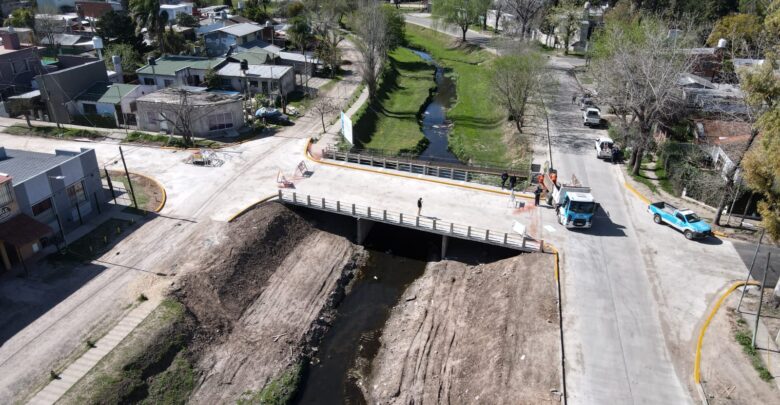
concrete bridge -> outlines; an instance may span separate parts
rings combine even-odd
[[[515,232],[500,232],[416,215],[390,211],[380,208],[356,204],[338,200],[297,193],[291,190],[279,190],[278,197],[281,202],[327,212],[350,216],[357,220],[357,243],[362,244],[374,223],[383,223],[412,229],[442,236],[442,258],[446,256],[449,238],[456,238],[469,241],[493,245],[524,252],[537,252],[543,250],[543,243],[523,234]]]

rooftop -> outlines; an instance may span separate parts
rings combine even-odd
[[[218,29],[218,31],[224,32],[230,35],[238,36],[239,37],[243,36],[248,35],[255,32],[262,31],[263,27],[257,24],[242,23],[231,25]]]
[[[253,52],[260,50],[269,52],[273,54],[277,54],[283,50],[279,47],[262,40],[255,40],[245,43],[241,46],[237,46],[237,50],[242,52],[247,51]]]
[[[317,58],[311,54],[304,54],[293,52],[280,51],[278,53],[279,57],[285,60],[289,60],[297,62],[308,63],[312,63],[316,64],[319,63]]]
[[[151,74],[167,76],[175,76],[176,72],[187,68],[207,70],[213,68],[226,60],[223,58],[209,58],[189,56],[166,55],[156,60],[156,66],[147,65],[135,71],[140,74]]]
[[[695,134],[697,139],[700,143],[714,144],[716,145],[731,144],[745,142],[749,139],[751,128],[749,123],[738,121],[710,120],[695,120],[696,128]]]
[[[78,45],[83,46],[92,46],[92,41],[89,39],[84,39],[81,35],[69,34],[61,34],[52,34],[52,38],[55,43],[65,46],[74,46]],[[50,43],[49,37],[44,36],[40,41],[40,43],[45,45]]]
[[[267,63],[272,57],[272,53],[262,49],[252,49],[254,50],[235,53],[230,55],[230,58],[240,61],[245,59],[251,65],[261,65]]]
[[[249,65],[249,70],[246,72],[247,76],[252,76],[267,79],[279,79],[293,68],[289,66],[273,65]],[[218,75],[232,77],[243,77],[243,73],[240,68],[240,63],[229,63],[218,71]]]
[[[137,99],[138,102],[162,103],[167,104],[180,104],[182,95],[186,95],[189,105],[196,106],[205,106],[223,103],[231,103],[240,100],[240,95],[228,95],[205,91],[193,91],[183,88],[168,87],[164,89],[145,95]]]
[[[0,172],[9,175],[17,185],[25,181],[49,170],[72,158],[73,154],[51,154],[11,149],[0,149]]]
[[[717,87],[714,83],[700,76],[694,74],[688,73],[682,73],[679,77],[677,81],[677,85],[685,87],[692,87],[690,86],[705,88],[709,89],[713,89]]]
[[[116,104],[120,103],[121,99],[136,88],[139,85],[129,84],[96,83],[83,93],[76,97],[76,100],[87,101],[109,104]]]

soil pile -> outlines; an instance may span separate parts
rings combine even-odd
[[[277,203],[263,205],[243,215],[228,227],[227,237],[216,245],[200,271],[186,274],[175,294],[197,321],[197,326],[190,349],[202,374],[191,398],[194,403],[217,403],[234,402],[243,392],[261,389],[267,382],[298,361],[312,336],[311,330],[321,328],[316,320],[343,295],[342,291],[362,255],[362,251],[344,238],[316,229],[295,213]]]
[[[552,256],[540,254],[518,256],[486,265],[470,266],[459,262],[445,261],[429,265],[424,275],[409,286],[400,303],[394,308],[381,336],[381,348],[372,363],[372,370],[364,387],[368,402],[382,404],[440,403],[487,403],[494,404],[545,403],[559,398],[556,392],[561,391],[559,321],[556,289],[552,269]]]

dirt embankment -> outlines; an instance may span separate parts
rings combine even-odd
[[[342,291],[362,257],[362,250],[344,238],[315,229],[298,215],[281,205],[273,203],[264,205],[244,215],[228,227],[227,238],[214,247],[209,259],[205,261],[200,271],[190,273],[181,280],[175,294],[197,321],[197,327],[189,349],[201,374],[190,400],[195,403],[219,403],[234,402],[243,392],[260,390],[267,382],[298,361],[308,345],[309,340],[322,334],[311,332],[324,328],[317,318],[343,296]]]
[[[553,390],[561,392],[559,324],[556,289],[552,272],[552,255],[535,254],[519,256],[480,266],[469,266],[459,262],[445,261],[429,265],[424,275],[409,287],[400,303],[394,308],[381,337],[381,347],[372,364],[372,371],[363,387],[369,403],[386,404],[451,403],[530,404],[554,402],[560,398]]]

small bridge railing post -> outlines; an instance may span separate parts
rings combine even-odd
[[[433,230],[436,231],[436,220],[435,218],[431,221],[433,221]]]
[[[489,232],[491,231],[487,230],[486,229],[485,240],[488,241],[489,241]]]
[[[281,189],[279,190],[278,191],[278,197],[281,201],[283,198],[283,194]]]
[[[522,238],[521,248],[525,248],[526,246],[526,239],[524,235]]]
[[[340,212],[340,202],[338,199],[336,202],[336,208],[337,212]]]
[[[387,211],[385,210],[383,210],[383,221],[387,221]]]
[[[403,213],[399,213],[399,224],[403,224]]]
[[[450,223],[449,233],[452,234],[454,233],[454,223]]]
[[[470,238],[471,236],[471,226],[468,226],[467,231],[467,237]]]
[[[508,234],[506,233],[504,233],[503,243],[506,244],[507,244],[507,242]]]
[[[296,192],[293,192],[293,203],[296,204],[297,204],[297,196]]]
[[[419,221],[420,217],[418,215],[416,218],[415,226],[418,227],[419,227]]]
[[[307,206],[311,206],[311,196],[309,195],[307,195]]]
[[[326,207],[326,201],[324,197],[321,200],[321,205],[324,210]]]
[[[367,207],[367,215],[370,219],[371,217],[371,207],[369,207],[371,206]]]
[[[351,212],[354,217],[356,214],[356,207],[354,203],[351,206]]]

